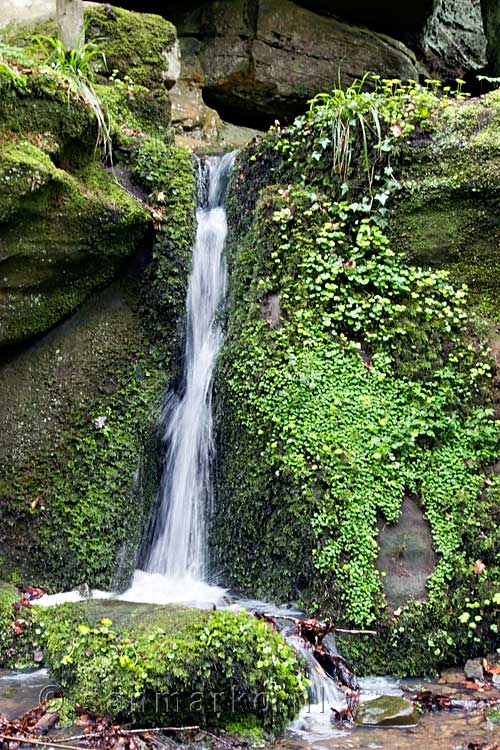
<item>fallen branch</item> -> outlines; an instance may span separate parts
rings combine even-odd
[[[327,635],[338,630],[330,620],[322,624],[315,619],[301,619],[287,615],[280,615],[274,616],[264,613],[256,613],[257,617],[266,621],[275,629],[279,631],[277,620],[283,620],[291,622],[295,625],[297,634],[311,651],[315,660],[322,668],[328,677],[348,688],[355,693],[359,692],[360,686],[355,674],[345,659],[337,654],[332,653],[323,642]]]
[[[120,734],[126,735],[168,732],[201,731],[208,734],[205,730],[203,730],[198,726],[184,726],[182,727],[159,727],[127,730],[123,728],[119,730]],[[65,743],[85,739],[99,737],[108,730],[104,729],[100,731],[86,734],[73,735],[65,738],[58,738],[57,743]]]
[[[66,750],[82,750],[81,746],[66,745],[59,744],[58,742],[45,739],[42,740],[31,737],[26,737],[18,735],[8,735],[0,734],[0,740],[20,744],[29,744],[55,748],[62,747],[66,748]]]

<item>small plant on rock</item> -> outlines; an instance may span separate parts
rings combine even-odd
[[[93,85],[94,73],[93,63],[99,57],[106,65],[106,57],[95,41],[85,42],[86,23],[84,24],[79,34],[76,47],[72,49],[67,47],[61,39],[47,35],[40,35],[34,37],[52,68],[60,73],[68,84],[68,93],[84,99],[95,115],[98,129],[97,146],[101,147],[107,160],[112,161],[112,143],[109,120],[102,107],[101,103]]]

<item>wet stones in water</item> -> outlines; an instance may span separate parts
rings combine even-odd
[[[392,610],[405,605],[410,599],[427,599],[425,584],[436,565],[436,558],[432,545],[432,537],[429,525],[424,518],[422,511],[414,499],[406,497],[403,502],[400,518],[397,524],[391,525],[379,522],[380,533],[378,539],[380,549],[376,564],[379,571],[384,573],[383,582],[386,599]]]
[[[403,698],[392,696],[381,696],[373,700],[368,701],[360,706],[357,712],[354,720],[356,724],[371,726],[413,726],[417,724],[417,715],[413,704]]]

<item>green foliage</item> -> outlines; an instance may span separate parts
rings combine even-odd
[[[106,66],[106,60],[104,52],[99,48],[95,41],[85,42],[86,23],[79,32],[76,48],[68,49],[62,40],[48,35],[38,35],[34,37],[43,52],[45,59],[49,60],[53,69],[62,73],[71,85],[75,87],[75,91],[79,91],[79,82],[88,82],[94,80],[94,66],[96,58],[100,58]]]
[[[50,666],[71,704],[78,703],[95,712],[134,722],[179,725],[194,723],[212,726],[232,722],[245,722],[255,732],[262,728],[274,733],[279,732],[296,713],[304,701],[307,682],[295,654],[279,635],[265,623],[246,613],[210,612],[171,607],[151,608],[144,615],[138,607],[138,624],[115,625],[110,616],[96,619],[92,605],[77,604],[35,611],[32,625],[45,655],[45,663]]]
[[[385,234],[387,203],[399,186],[388,160],[415,128],[431,128],[437,112],[452,105],[435,94],[433,81],[426,87],[383,81],[372,94],[356,88],[314,100],[309,113],[287,130],[275,129],[240,158],[230,195],[230,216],[236,218],[228,252],[231,271],[228,333],[218,372],[218,437],[217,498],[212,545],[215,566],[225,564],[231,582],[250,590],[255,576],[258,595],[292,599],[299,593],[292,583],[294,570],[302,600],[326,616],[360,626],[378,624],[382,632],[378,646],[351,644],[351,653],[364,667],[386,669],[392,657],[413,674],[485,644],[493,631],[473,643],[459,619],[466,597],[477,587],[473,564],[482,553],[481,535],[470,537],[477,524],[477,509],[486,466],[493,462],[498,450],[498,425],[489,406],[493,360],[471,311],[466,286],[454,286],[448,273],[410,265]],[[376,570],[378,520],[397,523],[404,494],[418,495],[440,559],[428,583],[429,601],[405,608],[396,625],[387,616],[380,573]],[[486,511],[482,519],[485,537],[492,543],[492,518]],[[485,611],[485,632],[497,615],[496,605]],[[251,224],[235,214],[255,207]],[[245,470],[238,474],[235,463],[245,460]],[[261,190],[279,178],[282,186]]]

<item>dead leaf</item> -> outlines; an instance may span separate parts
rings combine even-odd
[[[493,675],[494,674],[500,674],[500,664],[494,664],[490,662],[486,659],[483,659],[483,669],[488,673]]]
[[[18,619],[11,623],[11,627],[14,632],[16,635],[20,635],[28,625],[27,621],[23,619]]]
[[[160,191],[157,195],[157,202],[160,203],[164,203],[165,201],[165,193],[162,191]]]
[[[483,561],[479,559],[475,561],[473,568],[473,572],[478,575],[482,574],[486,569],[486,565],[482,562]]]

